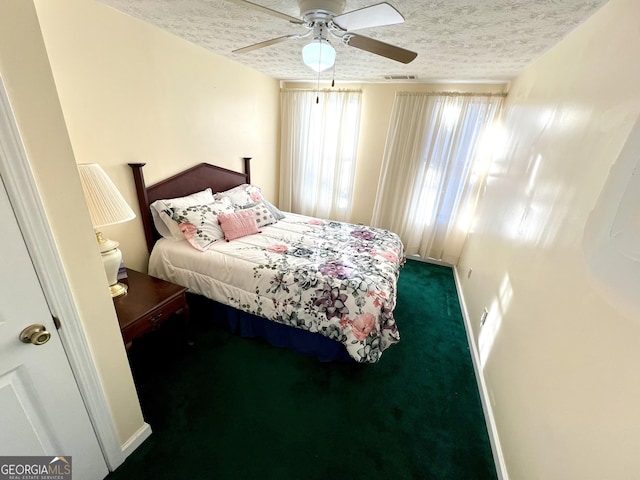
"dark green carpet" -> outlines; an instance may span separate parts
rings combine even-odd
[[[314,359],[269,345],[262,340],[238,338],[218,328],[196,320],[197,345],[191,349],[181,346],[178,325],[170,325],[136,343],[129,353],[146,420],[152,426],[153,434],[109,479],[319,479],[496,479],[496,475],[451,269],[410,260],[402,270],[395,314],[402,341],[385,351],[378,365],[320,363]]]

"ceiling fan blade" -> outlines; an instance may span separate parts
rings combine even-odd
[[[402,63],[407,64],[414,60],[417,56],[417,53],[392,45],[364,36],[353,34],[348,34],[348,38],[344,41],[347,45],[379,55]]]
[[[276,44],[281,43],[290,39],[300,38],[300,35],[288,35],[284,36],[275,38],[265,41],[250,45],[239,49],[233,50],[233,53],[245,53],[254,50],[269,46]]]
[[[366,28],[396,24],[404,22],[404,17],[394,7],[384,2],[379,4],[362,8],[336,16],[332,20],[334,24],[346,31],[351,31]]]
[[[248,7],[261,12],[280,18],[295,24],[304,24],[304,21],[298,18],[294,17],[288,15],[261,5],[245,0],[227,0],[229,2]]]

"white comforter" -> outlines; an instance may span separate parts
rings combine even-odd
[[[359,362],[375,363],[386,348],[400,340],[393,315],[396,299],[396,286],[400,268],[404,260],[402,243],[397,235],[385,230],[350,224],[320,220],[288,213],[286,218],[263,228],[262,233],[248,236],[228,242],[221,240],[204,252],[198,251],[186,241],[159,240],[150,256],[149,274],[189,287],[190,291],[255,315],[320,334],[342,342],[351,356]]]

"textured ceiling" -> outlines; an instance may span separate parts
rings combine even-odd
[[[356,33],[417,52],[418,58],[406,65],[351,47],[334,43],[337,53],[335,76],[336,81],[359,81],[382,82],[385,76],[415,75],[418,82],[456,81],[467,82],[498,82],[510,80],[605,4],[608,0],[388,0],[406,18],[403,24],[360,30]],[[235,49],[292,33],[306,33],[305,27],[225,0],[99,0],[101,2],[207,49],[281,80],[307,81],[314,80],[316,74],[301,62],[301,47],[310,40],[292,40],[242,54],[232,53]],[[301,17],[296,0],[253,0],[253,2],[294,17]],[[345,12],[375,4],[380,0],[347,0]],[[332,77],[330,70],[321,74],[323,79]]]

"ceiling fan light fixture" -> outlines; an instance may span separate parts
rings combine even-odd
[[[303,62],[312,69],[317,72],[321,72],[333,66],[335,62],[336,54],[334,47],[330,44],[328,40],[320,38],[304,46],[302,52]]]

